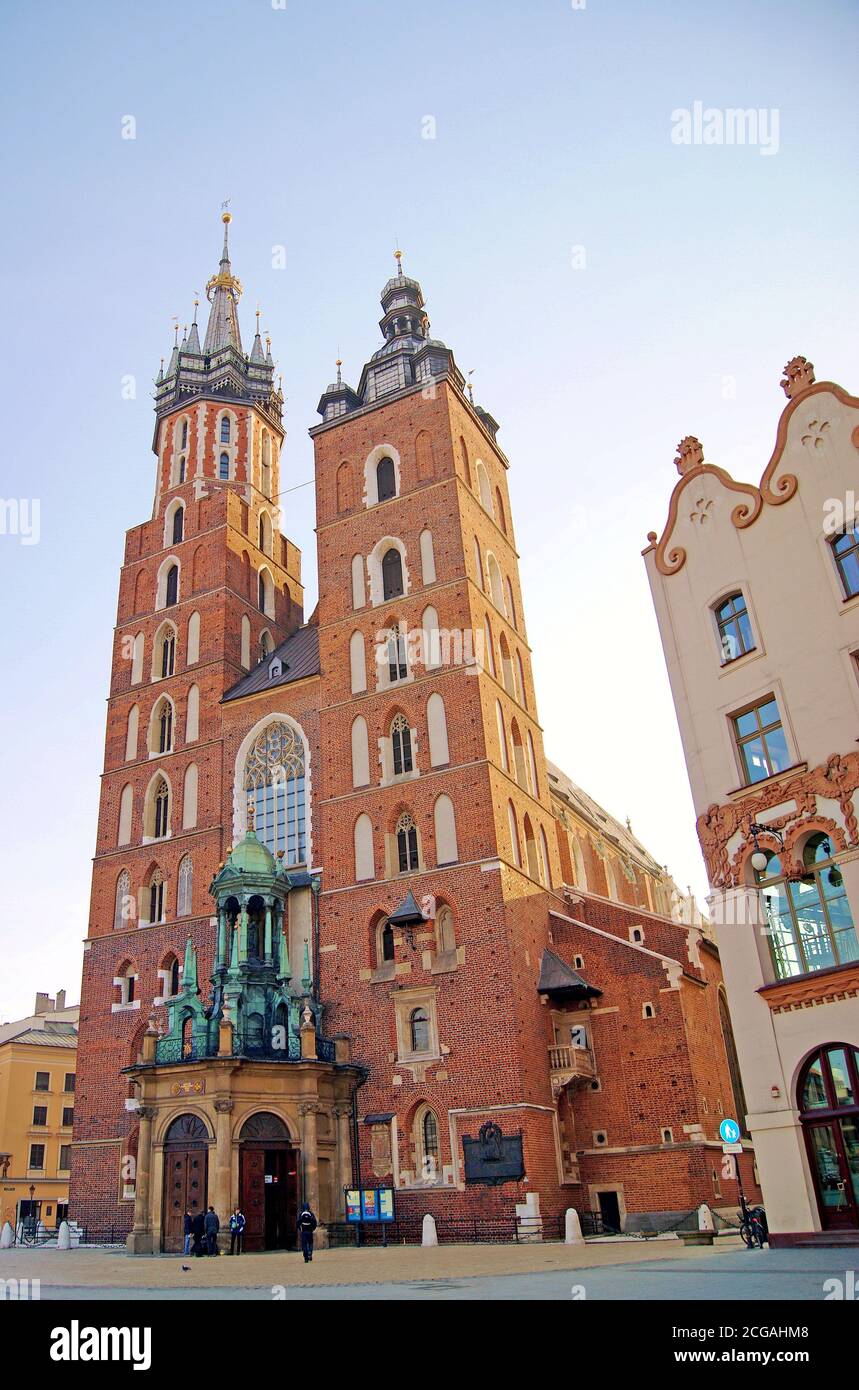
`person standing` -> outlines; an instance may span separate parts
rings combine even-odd
[[[207,1254],[205,1240],[205,1229],[204,1224],[205,1218],[202,1209],[192,1219],[192,1233],[193,1241],[191,1250],[191,1254],[196,1257],[201,1257]]]
[[[317,1219],[306,1201],[300,1211],[297,1223],[304,1263],[310,1262],[313,1257],[313,1248],[314,1232],[318,1224]]]
[[[237,1205],[229,1221],[230,1237],[230,1255],[243,1253],[243,1241],[246,1219]]]
[[[183,1256],[189,1256],[191,1248],[191,1244],[193,1229],[193,1221],[189,1210],[186,1207],[183,1220],[183,1234],[184,1238],[183,1251]]]
[[[204,1227],[206,1239],[207,1252],[211,1257],[219,1254],[217,1238],[220,1227],[219,1219],[215,1211],[213,1206],[210,1205],[206,1213],[204,1223]]]

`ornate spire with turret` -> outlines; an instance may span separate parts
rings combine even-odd
[[[218,272],[209,279],[205,290],[211,306],[204,342],[201,348],[197,316],[199,297],[195,295],[193,321],[180,342],[176,322],[176,337],[166,371],[162,368],[156,381],[155,406],[157,417],[169,413],[193,396],[217,393],[220,399],[252,403],[265,412],[278,427],[282,425],[283,394],[274,380],[274,365],[268,338],[264,352],[257,313],[256,333],[250,357],[243,352],[238,317],[238,303],[242,293],[241,281],[233,274],[230,258],[228,236],[231,214],[223,212],[224,240]]]
[[[436,380],[448,379],[460,393],[464,392],[465,380],[447,344],[429,336],[430,325],[420,282],[404,274],[402,266],[403,253],[399,248],[394,253],[397,273],[385,283],[381,296],[383,314],[380,325],[384,341],[364,367],[357,390],[342,381],[338,357],[336,380],[327,386],[316,409],[326,423],[391,396],[419,388],[428,390]],[[470,404],[481,423],[494,439],[499,426],[490,414],[471,400]]]
[[[237,309],[238,302],[242,292],[241,282],[233,275],[229,254],[228,235],[231,214],[225,211],[222,215],[224,227],[224,241],[218,273],[211,277],[206,287],[206,293],[211,305],[209,320],[203,347],[204,354],[212,354],[225,347],[231,346],[241,353],[242,348]]]

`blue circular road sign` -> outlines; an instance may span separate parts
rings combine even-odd
[[[721,1138],[724,1143],[735,1143],[739,1141],[741,1132],[740,1127],[734,1118],[726,1118],[722,1120],[719,1129],[719,1133]]]

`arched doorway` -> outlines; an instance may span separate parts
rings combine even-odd
[[[189,1211],[192,1217],[205,1210],[207,1201],[208,1132],[202,1120],[189,1112],[175,1118],[168,1128],[164,1142],[164,1178],[162,1212],[162,1250],[170,1252],[181,1252],[183,1248],[185,1211]]]
[[[298,1151],[292,1142],[286,1124],[272,1112],[259,1112],[247,1118],[240,1132],[240,1202],[246,1219],[245,1248],[251,1250],[295,1248],[298,1205]]]
[[[798,1091],[800,1118],[805,1133],[810,1165],[814,1179],[822,1226],[826,1229],[859,1229],[859,1049],[845,1043],[830,1043],[807,1060],[800,1076]]]

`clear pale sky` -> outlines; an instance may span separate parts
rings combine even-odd
[[[288,400],[284,487],[312,478],[310,426],[339,349],[350,382],[380,341],[378,296],[399,239],[407,272],[422,281],[433,330],[474,373],[475,397],[501,422],[546,751],[637,835],[682,884],[706,891],[684,763],[640,549],[665,520],[677,440],[696,433],[709,460],[756,481],[770,453],[783,400],[780,368],[796,353],[856,393],[856,85],[859,15],[853,0],[693,0],[586,0],[438,0],[423,6],[383,0],[161,0],[18,3],[3,13],[5,158],[2,278],[5,373],[3,499],[39,499],[39,544],[1,534],[3,772],[0,1021],[29,1012],[36,989],[78,996],[102,760],[111,645],[124,531],[150,515],[154,482],[151,381],[172,342],[171,315],[189,321],[193,296],[218,266],[221,200],[231,198],[233,266],[245,285],[241,324],[248,347],[259,300]],[[672,143],[672,112],[694,105],[778,110],[779,148]],[[309,614],[316,596],[312,487],[286,495],[283,526],[303,550]],[[286,268],[272,268],[272,246],[286,246]],[[136,378],[136,399],[122,399],[123,376]],[[121,139],[124,117],[135,118],[136,140]]]

